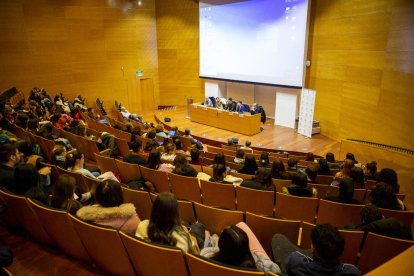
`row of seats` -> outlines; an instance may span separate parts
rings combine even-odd
[[[48,246],[56,246],[66,254],[71,257],[86,263],[93,263],[108,273],[116,275],[211,275],[264,275],[260,273],[232,268],[189,254],[183,254],[179,249],[146,242],[111,228],[85,222],[63,211],[48,207],[21,196],[18,196],[4,190],[0,190],[0,197],[9,208],[7,213],[2,214],[2,220],[8,225],[13,225],[25,229],[32,237]],[[281,233],[294,243],[300,242],[301,248],[310,248],[310,232],[314,225],[296,220],[285,220],[265,217],[246,212],[218,209],[194,202],[186,202],[180,201],[180,212],[185,205],[188,210],[193,209],[193,221],[202,222],[211,233],[219,233],[227,226],[242,221],[246,222],[271,256],[270,245],[272,237],[275,233]],[[345,249],[340,261],[358,265],[363,274],[380,265],[411,246],[414,242],[390,238],[370,233],[364,238],[364,233],[359,231],[350,231],[340,230],[346,241]],[[143,204],[145,194],[150,203],[157,195],[131,190],[135,193],[140,194],[137,204]],[[124,188],[124,193],[129,189]]]
[[[330,222],[333,226],[342,227],[347,224],[358,224],[360,221],[360,210],[362,205],[354,205],[332,202],[316,198],[307,198],[288,195],[281,193],[279,182],[286,186],[290,185],[290,181],[275,180],[276,192],[256,190],[243,187],[235,187],[232,185],[216,183],[211,182],[192,177],[187,177],[126,163],[116,159],[103,156],[97,156],[98,167],[103,171],[112,171],[120,174],[124,183],[128,183],[129,180],[140,179],[141,177],[153,184],[157,192],[171,191],[179,198],[205,204],[210,206],[251,212],[256,214],[280,217],[290,219],[296,219],[313,223]],[[386,217],[393,217],[401,220],[410,226],[414,216],[414,212],[410,211],[396,211],[383,209],[382,212]],[[363,193],[360,193],[365,197],[365,190],[361,189]],[[334,195],[338,192],[336,188],[331,188],[335,191]],[[322,186],[329,188],[328,184]],[[339,213],[343,214],[340,216],[336,215]],[[204,167],[202,169],[212,169]]]

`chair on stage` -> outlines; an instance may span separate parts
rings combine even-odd
[[[129,188],[123,185],[122,188],[124,200],[125,203],[133,203],[136,209],[136,211],[138,215],[141,220],[149,219],[151,214],[152,204],[152,202],[149,193],[145,191],[135,190]]]
[[[191,276],[212,276],[210,275],[219,276],[246,276],[261,275],[265,274],[256,270],[250,269],[244,269],[232,266],[228,266],[224,264],[205,258],[186,253],[186,258],[189,270]],[[275,275],[270,273],[267,275]]]
[[[167,172],[158,170],[150,169],[140,165],[140,169],[142,177],[146,180],[150,182],[154,185],[155,189],[158,193],[165,192],[169,192],[170,190]]]
[[[203,203],[209,206],[230,209],[235,210],[236,206],[235,201],[236,203],[235,190],[233,184],[226,184],[211,182],[203,180],[200,180],[201,191],[203,198]]]
[[[173,276],[178,275],[188,275],[187,267],[185,261],[183,253],[178,247],[166,246],[155,243],[149,243],[124,233],[120,232],[120,236],[135,269],[138,275],[169,275]]]
[[[261,215],[269,216],[273,216],[273,212],[275,199],[275,191],[267,191],[259,190],[238,186],[236,188],[237,210],[245,212],[247,211],[253,213]]]
[[[197,216],[197,221],[204,224],[207,230],[209,230],[211,234],[215,233],[219,235],[223,229],[227,227],[232,224],[236,224],[243,221],[243,213],[239,211],[226,210],[212,207],[201,204],[194,202],[195,211]]]
[[[314,223],[315,219],[316,211],[318,204],[318,198],[304,197],[294,196],[281,193],[277,192],[276,197],[275,216],[281,218],[289,219],[294,220],[299,220]]]
[[[67,255],[80,261],[87,263],[91,263],[91,260],[77,233],[74,228],[67,215],[67,211],[55,209],[36,202],[30,199],[27,200],[32,209],[36,214],[41,224],[53,242],[62,251]]]
[[[339,203],[321,199],[319,203],[319,208],[317,216],[317,224],[328,223],[336,227],[341,228],[348,224],[352,224],[357,225],[360,221],[360,212],[363,205],[349,204]]]
[[[169,181],[171,188],[172,194],[173,192],[178,199],[182,199],[189,200],[200,203],[202,202],[201,195],[200,186],[198,178],[194,177],[189,177],[183,176],[176,174],[171,173],[169,176]]]
[[[85,222],[72,215],[68,214],[69,218],[72,223],[82,242],[94,263],[100,268],[112,275],[135,275],[135,272],[129,259],[129,257],[119,236],[118,231],[110,227],[102,226]]]
[[[414,245],[414,241],[403,240],[387,237],[372,233],[368,233],[362,249],[361,254],[358,265],[358,267],[363,275],[391,259],[404,251],[410,247]]]
[[[259,241],[266,251],[266,253],[270,256],[272,255],[271,248],[271,244],[272,238],[274,234],[279,233],[285,235],[292,243],[297,244],[301,222],[297,220],[288,220],[272,218],[261,216],[248,212],[246,212],[246,223],[255,234]]]
[[[142,177],[141,173],[140,166],[136,164],[133,164],[121,161],[122,160],[115,159],[116,165],[117,167],[122,180],[122,183],[127,183],[133,180],[140,180]]]

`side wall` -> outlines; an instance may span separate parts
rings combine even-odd
[[[144,70],[144,77],[152,79],[155,94],[154,101],[158,102],[158,65],[155,8],[155,0],[142,1],[142,5],[120,0],[110,1],[94,0],[82,1],[72,1],[57,0],[51,1],[39,0],[0,1],[0,92],[14,86],[28,94],[33,86],[43,87],[52,95],[59,91],[71,99],[80,94],[86,97],[91,105],[98,96],[106,101],[108,105],[115,99],[139,112],[142,105],[135,103],[140,99],[136,94],[140,92],[135,75],[135,70]],[[133,99],[127,95],[134,95]]]
[[[186,105],[186,97],[191,97],[196,101],[202,101],[204,98],[204,84],[203,80],[199,79],[199,24],[198,1],[188,0],[156,0],[157,33],[158,43],[159,69],[160,83],[160,105]]]
[[[337,140],[348,138],[358,139],[414,149],[414,128],[412,127],[414,114],[414,1],[408,0],[313,0],[309,49],[308,57],[312,62],[308,72],[308,87],[317,90],[315,118],[321,121],[322,133]]]

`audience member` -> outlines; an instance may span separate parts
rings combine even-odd
[[[227,174],[227,171],[225,165],[221,164],[214,164],[213,167],[213,176],[208,180],[211,182],[216,182],[226,184],[233,184],[234,186],[238,186],[242,183],[243,179]]]
[[[184,176],[193,177],[197,177],[197,172],[192,166],[188,165],[188,161],[187,160],[184,156],[180,155],[177,155],[175,158],[173,163],[174,167],[172,173],[178,174]]]
[[[163,125],[159,124],[160,125],[157,125],[155,129],[156,133],[156,135],[158,135],[164,138],[167,138],[167,134],[164,132],[164,128]]]
[[[286,172],[284,164],[279,158],[276,158],[273,162],[272,166],[271,171],[272,178],[276,179],[280,179],[285,180],[289,179],[289,174]]]
[[[362,274],[354,265],[341,263],[339,259],[344,249],[345,243],[344,237],[332,226],[328,224],[321,224],[314,227],[311,232],[311,239],[312,245],[311,250],[302,250],[297,247],[282,234],[275,234],[272,240],[272,249],[275,262],[281,264],[281,269],[283,274],[292,275],[315,275],[358,276]]]
[[[44,204],[48,205],[48,194],[46,190],[46,186],[42,185],[40,181],[40,177],[39,173],[35,167],[30,164],[20,164],[15,168],[14,175],[14,187],[13,192],[19,195],[23,195],[24,196],[38,201]]]
[[[233,161],[234,163],[239,164],[243,164],[244,162],[245,151],[241,149],[239,149],[236,151],[236,155]]]
[[[76,214],[80,219],[115,228],[116,230],[123,231],[129,234],[135,234],[140,220],[132,203],[124,203],[123,193],[120,184],[114,181],[107,180],[100,183],[96,188],[95,194],[96,204],[82,207],[78,210]]]
[[[366,232],[370,232],[378,234],[384,236],[401,239],[412,240],[412,234],[409,227],[400,221],[394,218],[384,218],[382,215],[380,210],[375,205],[371,204],[367,204],[361,208],[361,213],[360,211],[361,219],[361,223],[355,226],[351,225],[348,225],[344,228],[351,230],[358,230]]]
[[[392,187],[394,193],[399,193],[400,187],[398,180],[397,174],[395,171],[395,170],[389,168],[385,168],[381,170],[378,176],[378,182],[384,182],[388,184]]]
[[[365,180],[372,180],[376,181],[378,177],[377,167],[377,163],[376,161],[372,161],[366,164],[364,173],[365,175]]]
[[[326,159],[328,163],[328,165],[330,168],[331,169],[340,169],[342,164],[340,162],[336,162],[334,154],[332,152],[328,152],[326,155]]]
[[[262,151],[262,152],[259,159],[259,167],[271,168],[269,167],[271,167],[269,157],[269,153],[265,151]]]
[[[172,165],[168,164],[161,163],[161,154],[159,150],[154,149],[149,154],[147,162],[145,166],[148,168],[156,170],[166,171],[167,172],[171,172],[174,167]]]
[[[256,172],[258,168],[255,157],[251,155],[247,155],[245,158],[245,160],[242,168],[237,171],[240,173],[254,175]]]
[[[151,215],[149,220],[144,220],[139,223],[136,235],[140,238],[147,239],[151,241],[180,248],[184,252],[191,252],[192,244],[191,238],[185,226],[181,225],[181,219],[179,213],[178,205],[176,197],[172,193],[164,192],[157,196],[152,206]]]
[[[190,138],[190,140],[191,144],[196,146],[199,150],[202,150],[203,148],[203,146],[201,142],[191,136],[191,130],[187,128],[186,127],[185,132],[183,136],[184,137]]]
[[[269,257],[252,231],[245,223],[241,222],[236,225],[230,225],[223,230],[218,241],[218,247],[208,248],[202,251],[202,255],[209,257],[214,260],[225,264],[239,267],[256,269],[263,272],[266,274],[270,272],[279,273],[281,272],[279,267]]]
[[[288,166],[287,171],[290,172],[294,172],[292,173],[296,172],[297,168],[298,160],[296,157],[290,157],[288,160]]]
[[[133,152],[129,154],[125,156],[124,155],[123,161],[129,163],[140,165],[145,165],[147,161],[144,157],[140,156],[141,148],[142,148],[142,144],[141,140],[137,140],[135,141],[130,143],[130,148],[132,151]]]
[[[350,176],[353,181],[355,189],[365,189],[365,178],[364,173],[362,168],[358,167],[354,167],[351,169]]]
[[[74,198],[78,198],[81,200],[75,193],[76,187],[76,179],[69,175],[63,174],[59,176],[59,177],[56,183],[54,184],[53,191],[50,202],[50,206],[56,208],[63,209],[76,216],[76,213],[83,205],[77,200]],[[90,197],[90,192],[88,195],[88,200]]]
[[[261,190],[274,191],[275,189],[272,180],[271,174],[269,170],[263,167],[259,167],[256,172],[255,176],[252,179],[248,180],[243,180],[243,181],[240,185],[240,186],[249,188],[254,189]]]
[[[246,140],[245,145],[240,148],[246,152],[250,151],[251,153],[253,150],[251,147],[251,142],[250,140]]]
[[[164,161],[174,161],[174,160],[176,156],[176,148],[174,144],[172,143],[168,143],[165,147],[164,152],[161,156],[161,160]]]
[[[193,148],[190,150],[190,154],[191,160],[190,159],[189,164],[196,165],[200,165],[201,167],[208,166],[205,163],[200,160],[200,152],[197,148]]]
[[[394,192],[393,188],[392,186],[388,184],[383,182],[379,182],[370,194],[370,202],[372,203],[379,208],[389,209],[396,210],[404,210],[405,208],[403,203],[399,200]]]
[[[334,182],[336,182],[331,184],[331,185],[336,186],[338,185],[340,180],[347,177],[350,177],[351,171],[354,166],[354,161],[350,159],[345,159],[342,170],[335,174],[334,178]],[[336,180],[338,181],[335,181]]]
[[[319,164],[317,173],[319,174],[317,175],[331,175],[331,173],[330,168],[326,159],[322,158],[318,160],[318,164]]]
[[[331,196],[325,197],[326,200],[343,203],[348,204],[361,204],[361,202],[357,200],[353,199],[354,191],[354,183],[352,179],[350,178],[345,178],[340,181],[339,186],[339,195],[337,196]]]
[[[308,188],[307,185],[307,176],[306,174],[301,172],[297,172],[292,178],[292,184],[288,187],[283,187],[282,192],[286,194],[295,195],[293,196],[312,197],[316,197],[317,195],[317,190],[314,188]]]
[[[4,187],[10,191],[14,191],[14,175],[15,167],[20,163],[21,159],[20,153],[16,145],[12,144],[5,144],[0,147],[0,186]]]

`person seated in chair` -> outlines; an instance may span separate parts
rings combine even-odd
[[[147,160],[138,154],[141,152],[142,146],[142,142],[141,140],[137,140],[129,144],[130,149],[133,151],[133,152],[125,156],[123,159],[124,162],[135,164],[143,166],[146,164]]]
[[[274,234],[272,241],[272,249],[275,263],[281,264],[282,274],[303,276],[308,275],[329,275],[344,276],[361,275],[361,272],[354,265],[350,264],[341,263],[339,258],[344,250],[345,244],[345,240],[338,230],[328,224],[321,224],[314,227],[311,232],[311,250],[302,250],[298,248],[282,234]]]
[[[227,110],[230,112],[235,112],[236,110],[236,106],[237,106],[236,102],[233,101],[232,98],[230,98],[227,100],[226,109]]]
[[[243,114],[243,113],[248,111],[245,106],[242,102],[243,101],[238,101],[238,103],[236,105],[236,110],[239,114]]]
[[[257,103],[253,103],[252,107],[250,111],[251,115],[258,114],[262,115],[261,116],[261,122],[264,124],[266,121],[266,115],[265,111],[263,107],[258,105]]]

